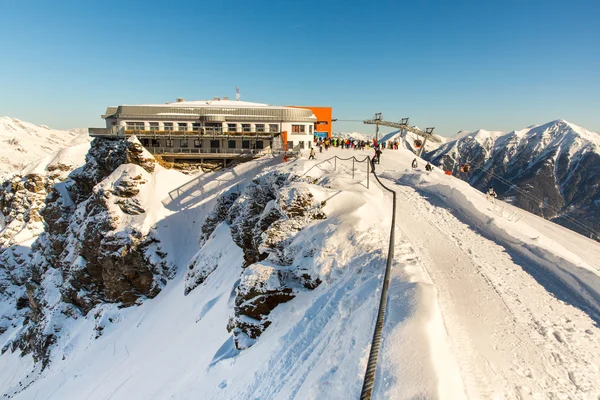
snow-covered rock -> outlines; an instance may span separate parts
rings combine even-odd
[[[314,220],[321,220],[326,218],[320,204],[302,181],[288,174],[268,173],[254,179],[241,195],[235,192],[224,193],[218,200],[213,210],[206,219],[202,231],[201,242],[203,246],[190,263],[185,291],[186,295],[205,281],[210,274],[217,269],[222,253],[215,251],[215,244],[209,239],[219,223],[227,223],[230,227],[232,239],[244,252],[243,272],[236,290],[234,314],[226,327],[233,332],[236,348],[243,349],[250,346],[271,323],[267,317],[277,305],[292,300],[300,289],[315,289],[321,282],[319,276],[302,267],[299,259],[313,256],[315,252],[310,243],[302,242],[294,243],[300,231]]]
[[[41,213],[24,213],[8,204],[7,208],[15,211],[19,220],[23,214],[31,221],[31,215],[39,215],[37,222],[43,221],[45,229],[31,247],[30,261],[20,266],[19,270],[24,279],[10,279],[22,292],[25,285],[29,309],[24,325],[13,334],[12,347],[17,346],[26,354],[30,352],[43,366],[47,365],[50,349],[68,319],[84,316],[96,307],[108,303],[115,303],[122,307],[130,306],[157,295],[174,273],[174,267],[168,261],[146,218],[146,204],[152,200],[146,193],[145,187],[152,179],[156,165],[154,159],[134,137],[126,141],[118,140],[94,139],[84,165],[69,174],[64,182],[56,183],[47,196]],[[24,186],[28,190],[46,193],[47,188],[30,174]]]

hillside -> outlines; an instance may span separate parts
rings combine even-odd
[[[335,154],[346,157],[344,150],[330,149],[311,162],[304,158],[283,164],[279,158],[264,158],[221,171],[190,176],[160,167],[136,140],[111,143],[96,139],[85,161],[48,195],[43,215],[48,227],[33,244],[29,260],[0,270],[0,282],[16,294],[0,300],[1,321],[0,392],[13,399],[137,399],[160,398],[193,399],[337,399],[358,398],[376,315],[387,244],[392,203],[389,195],[371,178],[367,189],[366,165],[357,163],[352,180],[352,162],[320,162]],[[398,196],[395,252],[383,344],[374,398],[562,398],[586,399],[600,396],[600,332],[600,244],[500,202],[490,204],[479,191],[437,169],[430,174],[407,168],[415,154],[404,150],[385,150],[377,171]]]
[[[66,147],[87,142],[89,142],[87,133],[80,130],[65,131],[52,129],[45,126],[38,126],[15,118],[5,117],[0,117],[0,179],[18,171],[27,165]]]
[[[442,166],[480,190],[485,191],[492,185],[501,198],[521,208],[551,220],[585,235],[600,238],[600,153],[600,135],[563,120],[558,120],[542,125],[505,133],[481,130],[462,133],[436,149],[423,156],[436,165]],[[467,163],[471,165],[471,170],[465,174],[460,171],[460,166]]]

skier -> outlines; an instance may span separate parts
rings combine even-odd
[[[486,199],[494,203],[495,202],[494,200],[497,196],[497,195],[492,186],[490,186],[488,191],[486,194]]]
[[[382,152],[380,148],[378,146],[375,151],[375,155],[377,159],[377,164],[380,164],[380,159]]]
[[[311,159],[315,159],[315,152],[314,148],[315,147],[311,148],[310,153],[309,160]]]
[[[418,163],[416,158],[414,158],[412,162],[412,165],[411,165],[413,169],[416,169],[418,167]]]
[[[322,153],[323,151],[323,146],[322,142],[319,142],[319,152]]]
[[[433,168],[432,166],[428,161],[425,167],[426,171],[430,172],[430,170],[431,172]]]

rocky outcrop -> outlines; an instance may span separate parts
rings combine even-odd
[[[45,204],[45,200],[54,185],[66,178],[66,174],[60,174],[61,170],[53,170],[52,172],[43,174],[39,173],[31,173],[25,176],[15,175],[0,185],[0,211],[3,216],[4,222],[0,229],[0,251],[15,243],[17,239],[15,236],[20,233],[22,237],[26,234],[31,237],[37,236],[43,229],[43,221],[42,210]]]
[[[0,302],[2,306],[0,310],[0,335],[9,331],[18,332],[29,319],[30,303],[27,292],[27,286],[32,277],[31,256],[31,251],[28,244],[44,230],[45,212],[45,201],[54,186],[65,180],[74,166],[58,162],[54,162],[44,168],[35,168],[35,172],[14,175],[0,184]],[[5,345],[2,351],[9,349],[11,345]]]
[[[25,353],[31,352],[37,361],[48,363],[50,350],[58,333],[62,330],[66,319],[83,317],[104,304],[114,303],[120,307],[127,307],[156,296],[175,272],[174,266],[168,261],[159,241],[145,222],[144,188],[156,166],[152,156],[146,152],[136,139],[124,140],[94,139],[84,165],[71,173],[67,180],[54,186],[46,197],[43,209],[39,214],[44,222],[44,230],[33,244],[22,304],[26,303],[27,313],[25,324],[11,346],[18,347]],[[34,189],[42,187],[33,180],[29,186]]]
[[[236,289],[234,312],[226,328],[232,332],[237,349],[248,348],[271,323],[269,315],[278,305],[294,298],[300,290],[314,289],[322,282],[303,266],[301,260],[314,255],[314,244],[295,240],[303,229],[313,221],[326,218],[320,203],[315,200],[307,185],[286,174],[268,173],[257,178],[241,194],[227,193],[223,195],[205,221],[202,231],[201,241],[208,244],[215,229],[221,222],[229,225],[232,241],[243,250],[242,275]],[[186,294],[195,289],[219,266],[221,254],[203,247],[190,263],[186,283]]]

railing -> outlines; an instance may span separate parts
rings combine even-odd
[[[258,155],[270,153],[270,147],[262,149],[236,149],[214,148],[183,148],[179,147],[175,148],[165,147],[145,147],[151,154],[197,154],[208,155],[212,154],[235,155],[239,156],[242,155]]]
[[[360,399],[367,400],[371,399],[375,381],[376,370],[381,346],[382,336],[387,306],[391,268],[392,262],[394,258],[395,232],[396,208],[396,192],[383,184],[375,173],[373,159],[368,156],[361,160],[356,159],[354,156],[350,158],[342,158],[335,156],[316,164],[304,173],[303,176],[313,168],[326,162],[333,160],[335,171],[337,167],[337,160],[345,161],[352,160],[353,164],[352,172],[354,177],[354,162],[362,163],[367,161],[367,187],[368,189],[369,164],[371,167],[371,172],[381,187],[393,195],[393,206],[391,222],[390,235],[386,265],[383,281],[375,328],[373,334],[367,367],[363,381]]]
[[[343,158],[336,156],[327,159],[322,161],[314,165],[306,171],[303,175],[305,175],[314,168],[322,164],[327,162],[331,163],[331,160],[333,160],[334,171],[338,170],[337,169],[337,160],[343,161],[347,161],[352,160],[352,177],[354,180],[355,174],[355,163],[366,163],[367,169],[366,168],[367,176],[367,188],[369,188],[369,178],[370,166],[372,166],[369,155],[360,160],[353,156],[348,158]],[[296,147],[293,148],[296,149]],[[299,148],[298,151],[299,153]]]
[[[387,306],[390,277],[392,261],[394,257],[395,233],[396,207],[396,192],[383,184],[373,170],[373,174],[378,183],[387,191],[392,193],[393,197],[393,206],[391,224],[390,236],[386,267],[384,277],[375,329],[372,340],[370,352],[365,375],[361,392],[360,400],[370,400],[372,395],[382,338],[382,334]]]

